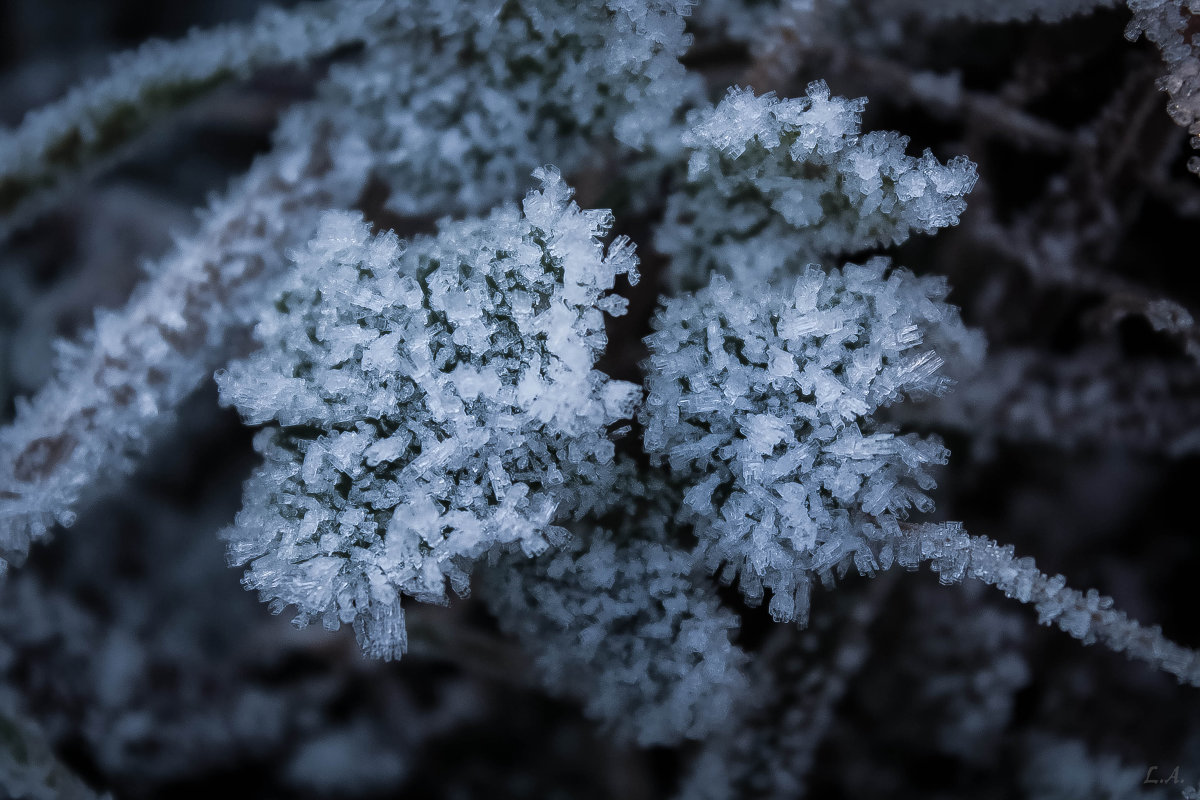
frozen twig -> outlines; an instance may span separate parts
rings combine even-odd
[[[286,11],[269,6],[248,23],[225,25],[206,31],[195,30],[177,42],[155,40],[113,58],[108,72],[71,90],[60,100],[28,114],[16,129],[0,133],[0,216],[9,218],[0,223],[0,232],[37,210],[68,177],[120,153],[129,142],[149,128],[157,119],[221,85],[267,68],[301,64],[371,36],[372,27],[381,24],[380,11],[387,8],[387,0],[353,0],[349,2],[314,2]]]
[[[1174,675],[1182,683],[1200,687],[1200,653],[1166,639],[1159,627],[1145,627],[1113,608],[1113,600],[1090,589],[1086,593],[1067,587],[1064,575],[1049,576],[1039,571],[1031,557],[1016,558],[1012,545],[1001,545],[987,537],[969,535],[958,522],[941,524],[906,524],[897,546],[896,562],[913,570],[923,562],[928,562],[943,584],[957,583],[966,578],[974,578],[1003,591],[1006,596],[1035,607],[1041,624],[1052,624],[1085,644],[1100,643],[1110,649]]]

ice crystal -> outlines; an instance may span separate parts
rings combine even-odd
[[[542,171],[542,187],[526,196],[522,209],[504,207],[483,219],[443,224],[438,235],[403,244],[393,233],[371,236],[366,224],[351,213],[330,213],[297,263],[289,284],[255,330],[264,349],[217,375],[224,403],[236,405],[247,423],[271,423],[255,440],[266,461],[246,485],[244,508],[227,534],[232,561],[250,564],[245,581],[278,609],[295,604],[301,621],[319,616],[327,627],[353,622],[366,651],[376,656],[398,657],[406,646],[400,595],[445,603],[447,584],[465,594],[472,561],[495,547],[537,556],[563,534],[554,521],[605,504],[614,448],[604,428],[630,413],[637,387],[608,379],[592,367],[605,344],[602,312],[622,313],[620,298],[609,293],[619,273],[636,279],[636,262],[626,240],[618,239],[606,250],[599,238],[612,221],[606,212],[579,210],[557,172]]]
[[[690,128],[682,140],[690,152],[686,186],[669,200],[666,217],[655,238],[656,248],[672,257],[672,279],[683,287],[696,288],[714,271],[754,283],[783,272],[797,272],[810,263],[876,246],[902,243],[914,232],[930,233],[957,222],[976,179],[974,164],[959,156],[942,165],[928,150],[918,158],[905,153],[909,138],[894,132],[860,132],[865,99],[832,98],[825,82],[810,83],[805,98],[785,99],[734,87],[717,107],[699,110],[689,117]]]
[[[748,689],[742,670],[747,657],[729,638],[738,625],[737,616],[722,606],[692,554],[671,541],[670,532],[676,529],[661,507],[630,514],[616,532],[601,528],[584,529],[563,548],[533,561],[506,564],[485,573],[484,596],[503,627],[515,633],[534,658],[544,683],[552,691],[584,702],[586,714],[601,721],[617,735],[643,746],[673,744],[684,738],[701,739],[723,726]]]
[[[742,591],[752,603],[763,599],[764,587],[772,589],[771,612],[778,620],[806,620],[811,577],[826,579],[852,562],[860,571],[873,573],[898,521],[912,508],[929,511],[930,466],[944,463],[948,454],[937,438],[899,433],[878,419],[877,410],[908,396],[939,394],[951,383],[939,370],[943,361],[928,344],[938,338],[969,339],[954,307],[945,304],[945,281],[918,277],[880,258],[827,273],[814,268],[800,276],[766,288],[743,287],[718,276],[702,291],[667,299],[654,321],[655,333],[649,337],[648,397],[642,413],[646,449],[692,485],[683,502],[712,568],[725,563],[725,578],[739,575]]]

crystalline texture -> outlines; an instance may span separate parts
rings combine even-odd
[[[473,0],[449,4],[436,0],[405,3],[402,15],[359,64],[339,67],[332,72],[325,99],[348,111],[335,122],[341,148],[364,153],[364,170],[375,170],[393,189],[387,204],[403,214],[445,213],[451,209],[481,214],[498,202],[516,196],[530,171],[549,160],[567,170],[597,165],[598,144],[616,141],[626,148],[673,151],[679,148],[674,111],[701,92],[696,77],[688,75],[678,60],[691,42],[683,23],[691,4],[685,0],[574,2],[535,0]]]
[[[810,579],[828,580],[851,563],[868,572],[876,569],[878,543],[895,534],[896,522],[914,508],[925,511],[932,505],[925,494],[934,485],[927,468],[945,462],[948,453],[935,438],[898,434],[875,418],[878,410],[907,396],[939,394],[949,385],[929,342],[971,340],[955,308],[944,303],[944,282],[919,278],[879,258],[828,273],[816,269],[769,287],[744,287],[717,276],[701,291],[666,300],[654,321],[655,333],[649,337],[648,399],[641,413],[647,450],[695,487],[685,495],[683,515],[695,528],[710,568],[723,564],[739,574],[742,591],[751,602],[762,600],[764,587],[772,590],[771,611],[780,620],[806,619]]]
[[[250,563],[245,581],[277,610],[294,604],[302,623],[319,616],[328,628],[352,622],[366,651],[373,656],[398,657],[406,647],[400,594],[431,602],[446,602],[446,584],[465,593],[472,561],[495,548],[539,555],[563,535],[554,522],[606,503],[613,451],[604,427],[631,413],[638,387],[609,380],[591,368],[606,344],[600,301],[621,273],[636,279],[636,259],[624,244],[606,253],[601,240],[611,215],[579,209],[556,171],[540,171],[541,186],[525,198],[524,211],[505,206],[485,219],[443,224],[438,236],[404,244],[390,233],[374,236],[356,214],[328,213],[275,305],[255,329],[264,349],[217,375],[223,402],[236,406],[248,423],[271,423],[255,440],[264,462],[246,485],[244,507],[226,534],[234,563]]]
[[[959,156],[942,165],[928,150],[918,158],[905,153],[909,139],[893,132],[859,133],[866,100],[832,97],[824,82],[814,82],[802,99],[779,99],[770,93],[756,97],[751,90],[733,88],[718,106],[693,112],[683,142],[691,152],[686,185],[670,199],[665,219],[656,234],[656,248],[672,257],[672,281],[685,288],[701,287],[713,270],[750,283],[765,280],[776,274],[800,272],[805,265],[876,246],[903,243],[913,232],[930,233],[956,223],[976,179],[974,164]]]
[[[692,555],[669,541],[674,527],[664,508],[650,508],[626,516],[618,531],[577,527],[578,534],[566,547],[533,561],[507,561],[481,574],[482,593],[503,628],[515,633],[533,657],[542,681],[551,691],[584,702],[586,713],[619,736],[643,746],[676,744],[683,738],[702,739],[726,724],[737,706],[746,701],[745,653],[729,640],[739,620],[722,606]],[[653,494],[659,506],[669,493],[659,486]]]

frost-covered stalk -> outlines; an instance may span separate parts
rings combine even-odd
[[[566,538],[557,523],[611,505],[614,449],[605,427],[631,414],[638,387],[606,378],[592,367],[606,345],[603,314],[623,314],[626,301],[611,293],[617,274],[636,280],[637,263],[627,239],[618,238],[606,249],[600,240],[613,220],[607,211],[580,211],[557,171],[540,171],[541,189],[526,196],[521,210],[506,205],[484,218],[443,224],[438,236],[401,243],[392,232],[373,237],[365,223],[348,212],[328,215],[255,331],[264,349],[217,375],[223,402],[236,405],[248,424],[272,423],[255,441],[266,462],[247,482],[244,506],[227,535],[233,562],[250,564],[245,581],[278,611],[294,604],[299,625],[318,617],[328,629],[352,622],[365,651],[376,657],[398,658],[407,647],[401,595],[444,604],[448,588],[465,595],[473,563],[485,554],[518,551],[533,557]]]
[[[923,562],[928,562],[943,584],[957,583],[966,578],[974,578],[999,589],[1010,597],[1035,607],[1041,624],[1052,624],[1085,644],[1099,643],[1116,652],[1122,653],[1176,676],[1180,682],[1200,687],[1200,653],[1166,639],[1158,627],[1144,627],[1113,608],[1113,600],[1091,589],[1085,593],[1066,587],[1066,579],[1061,575],[1051,577],[1039,571],[1031,558],[1017,558],[1011,545],[1001,545],[993,540],[968,534],[959,523],[905,525],[895,553],[896,563],[914,570]]]
[[[61,186],[66,178],[114,154],[163,115],[228,81],[239,79],[266,68],[302,64],[347,44],[368,40],[398,5],[392,0],[333,0],[302,5],[285,11],[271,7],[260,10],[250,22],[191,32],[185,39],[174,42],[150,41],[133,51],[113,57],[107,74],[74,87],[64,98],[28,114],[17,129],[0,133],[0,216],[22,215]]]
[[[150,443],[152,430],[170,419],[176,406],[236,351],[286,263],[285,250],[312,234],[322,207],[351,203],[358,185],[341,179],[320,135],[312,135],[319,121],[302,112],[285,120],[279,150],[257,162],[225,197],[213,203],[196,235],[179,243],[173,253],[151,269],[150,276],[121,311],[97,311],[95,327],[80,344],[62,344],[53,377],[32,399],[18,399],[16,419],[0,431],[0,564],[23,559],[31,543],[56,524],[71,525],[80,502],[129,472]]]

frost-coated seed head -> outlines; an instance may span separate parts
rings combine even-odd
[[[739,575],[741,588],[751,602],[761,601],[765,587],[772,589],[771,611],[778,619],[806,619],[810,577],[826,579],[851,563],[866,573],[891,560],[886,540],[909,509],[930,510],[928,466],[944,463],[948,454],[936,437],[900,434],[876,418],[878,410],[905,397],[940,394],[951,382],[939,372],[943,360],[927,345],[930,341],[971,342],[955,308],[945,303],[946,285],[941,279],[921,278],[880,258],[827,273],[812,267],[802,275],[767,287],[745,287],[717,275],[705,289],[665,300],[648,338],[647,399],[642,409],[645,449],[691,487],[683,501],[683,517],[693,523],[711,569],[724,565],[727,580]]]
[[[600,239],[612,221],[607,211],[581,211],[557,171],[537,172],[542,185],[526,197],[522,209],[504,207],[484,219],[443,224],[438,235],[403,243],[390,233],[373,236],[360,216],[332,212],[302,253],[287,288],[255,328],[263,349],[217,375],[223,403],[235,405],[248,423],[270,423],[255,442],[265,461],[247,483],[243,509],[226,535],[234,563],[250,563],[245,581],[278,609],[295,604],[302,624],[317,616],[331,629],[352,621],[368,654],[397,658],[405,646],[400,594],[431,602],[446,602],[446,584],[465,594],[472,561],[495,549],[537,555],[563,536],[556,523],[609,502],[614,450],[605,427],[631,414],[639,387],[611,380],[592,368],[605,346],[604,313],[623,314],[623,300],[609,293],[619,273],[636,278],[637,262],[627,241],[619,239],[606,249]]]
[[[760,283],[774,276],[801,272],[806,265],[877,246],[899,244],[915,232],[930,233],[957,223],[977,178],[974,164],[959,156],[942,165],[929,150],[917,158],[906,153],[908,138],[894,132],[860,132],[865,100],[833,97],[823,80],[809,84],[805,98],[783,99],[734,86],[717,106],[693,111],[682,142],[690,152],[686,183],[669,199],[665,219],[656,234],[655,247],[672,258],[670,277],[676,286],[693,289],[704,285],[714,271],[738,281]]]

